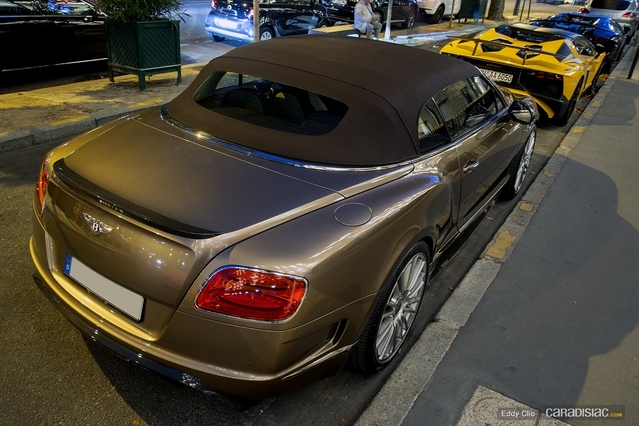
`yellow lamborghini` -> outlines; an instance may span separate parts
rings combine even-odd
[[[498,84],[507,88],[515,94],[531,96],[547,117],[555,120],[561,124],[567,123],[580,96],[596,87],[605,57],[605,50],[603,46],[595,46],[582,35],[558,29],[538,27],[520,23],[511,25],[503,25],[488,30],[472,38],[457,38],[442,48],[440,53],[460,58],[472,63]]]

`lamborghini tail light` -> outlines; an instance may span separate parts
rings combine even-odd
[[[202,310],[243,318],[267,321],[277,321],[284,320],[292,316],[298,310],[306,291],[307,283],[303,278],[265,271],[241,267],[225,267],[214,272],[208,279],[196,298],[196,307]]]
[[[539,71],[526,71],[526,74],[537,79],[553,81],[563,81],[563,77],[564,76],[560,75]]]
[[[38,214],[42,215],[44,208],[44,200],[46,195],[49,178],[50,173],[48,168],[49,166],[49,159],[48,157],[44,159],[41,167],[36,185],[35,198],[36,206]]]

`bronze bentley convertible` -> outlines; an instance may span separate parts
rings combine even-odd
[[[34,197],[34,229],[30,244],[38,286],[76,327],[103,345],[145,367],[199,389],[217,394],[232,404],[239,399],[265,399],[336,372],[348,361],[364,372],[376,372],[390,363],[409,333],[430,276],[444,252],[469,225],[490,207],[499,194],[512,198],[522,186],[535,141],[537,113],[531,98],[516,100],[469,63],[431,52],[370,40],[324,36],[295,36],[242,46],[210,62],[186,91],[163,107],[134,114],[82,135],[52,150],[44,159]],[[371,67],[370,58],[385,58]]]

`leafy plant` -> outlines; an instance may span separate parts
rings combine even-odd
[[[111,20],[124,22],[133,21],[153,21],[169,19],[174,20],[180,19],[184,22],[184,16],[189,16],[182,11],[182,5],[180,0],[96,0],[96,6],[97,10],[103,13]]]

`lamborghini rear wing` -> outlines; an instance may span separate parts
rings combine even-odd
[[[522,65],[526,65],[526,61],[529,56],[535,56],[539,54],[543,54],[557,58],[560,62],[566,58],[562,55],[533,48],[525,47],[518,46],[501,42],[480,39],[468,37],[449,36],[449,38],[463,41],[474,42],[475,46],[472,53],[472,56],[475,56],[477,48],[482,44],[492,45],[501,47],[505,48],[509,48],[524,52]]]

